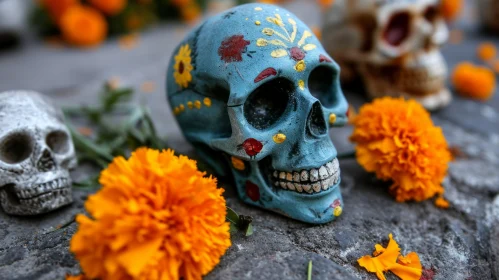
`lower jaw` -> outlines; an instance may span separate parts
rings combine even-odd
[[[55,195],[42,201],[41,199],[40,201],[33,199],[29,200],[29,199],[15,203],[9,200],[5,192],[0,193],[1,208],[3,208],[4,212],[11,215],[19,215],[23,216],[43,214],[57,209],[64,206],[72,203],[73,201],[72,193],[70,188],[68,188],[68,193],[65,195]]]

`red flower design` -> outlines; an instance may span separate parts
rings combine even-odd
[[[277,75],[277,71],[274,68],[270,67],[264,70],[254,79],[254,83],[257,83],[271,76],[273,76]]]
[[[263,148],[263,144],[259,141],[253,138],[248,138],[243,142],[242,147],[248,155],[252,157],[257,155],[262,149]]]
[[[244,35],[233,35],[233,36],[226,38],[221,44],[218,50],[218,54],[220,55],[221,59],[227,63],[231,62],[235,62],[242,61],[242,53],[246,51],[246,46],[250,44],[250,41],[244,39]]]

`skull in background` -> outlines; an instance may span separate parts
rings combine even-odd
[[[339,62],[343,71],[342,80],[352,80],[358,73],[363,80],[367,91],[371,98],[386,96],[401,96],[418,100],[425,107],[431,110],[446,106],[451,100],[451,95],[445,84],[447,75],[447,67],[444,59],[440,51],[440,46],[448,40],[448,29],[441,13],[439,0],[336,0],[325,16],[325,21],[323,27],[323,41],[328,52]]]
[[[170,62],[167,74],[167,90],[169,102],[185,137],[193,144],[201,158],[210,165],[219,176],[233,175],[240,198],[247,203],[271,210],[299,220],[311,223],[327,223],[341,214],[343,204],[339,187],[340,179],[337,152],[329,136],[330,127],[346,124],[348,105],[341,90],[339,80],[339,67],[327,54],[309,28],[289,12],[276,6],[261,4],[247,4],[229,10],[206,21],[191,32],[177,48]]]
[[[51,103],[39,93],[28,91],[9,91],[0,93],[0,205],[6,213],[17,215],[35,215],[51,211],[72,202],[71,178],[68,170],[76,166],[75,150],[68,129],[64,124],[62,112],[54,107]]]
[[[481,20],[483,25],[490,30],[495,32],[499,32],[499,0],[476,0],[477,3]]]

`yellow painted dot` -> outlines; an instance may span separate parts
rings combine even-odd
[[[198,100],[197,99],[194,103],[194,106],[198,109],[202,108],[201,107],[201,102]]]
[[[302,90],[306,89],[305,88],[305,82],[303,80],[299,80],[298,83],[299,88]]]
[[[245,18],[245,20],[248,20],[248,18]]]
[[[188,108],[191,109],[193,108],[193,102],[189,101],[187,103]]]
[[[342,207],[340,206],[336,206],[338,207],[335,207],[333,212],[334,216],[338,217],[339,216],[342,214]]]
[[[231,161],[234,168],[241,171],[245,170],[245,166],[244,162],[240,159],[235,157],[231,157]]]
[[[177,115],[180,113],[180,109],[177,107],[175,107],[173,111],[174,114]]]
[[[262,23],[259,21],[255,21],[256,26],[257,25],[260,25]]]
[[[260,7],[257,7],[253,10],[257,11],[261,11],[264,10]]]
[[[273,141],[278,144],[279,144],[283,143],[286,139],[286,135],[282,133],[278,133],[273,136]]]
[[[336,121],[337,120],[337,116],[333,113],[331,113],[329,117],[329,122],[330,124],[334,124]]]
[[[210,107],[212,104],[212,103],[210,98],[206,97],[205,99],[204,97],[203,103],[206,107]]]
[[[268,41],[262,38],[259,38],[258,40],[257,38],[256,45],[260,47],[268,45]]]
[[[185,106],[182,104],[179,105],[180,112],[183,112],[185,110]]]
[[[301,60],[299,61],[298,61],[294,67],[294,68],[297,72],[301,72],[305,70],[306,69],[306,65],[304,61],[305,60]]]

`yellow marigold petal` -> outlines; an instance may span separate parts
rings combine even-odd
[[[422,266],[420,262],[419,256],[415,252],[411,252],[406,256],[399,256],[399,262],[394,264],[388,269],[393,273],[402,279],[407,280],[420,280],[422,273]]]
[[[370,272],[375,273],[379,279],[385,279],[383,272],[387,271],[387,268],[392,266],[396,263],[398,255],[400,254],[400,248],[396,242],[393,238],[392,234],[389,234],[389,242],[386,248],[382,248],[382,246],[378,244],[375,246],[377,255],[376,257],[366,256],[361,257],[358,261],[360,266],[365,268]]]
[[[435,201],[435,204],[437,207],[446,209],[449,208],[449,203],[443,196],[439,196]]]

